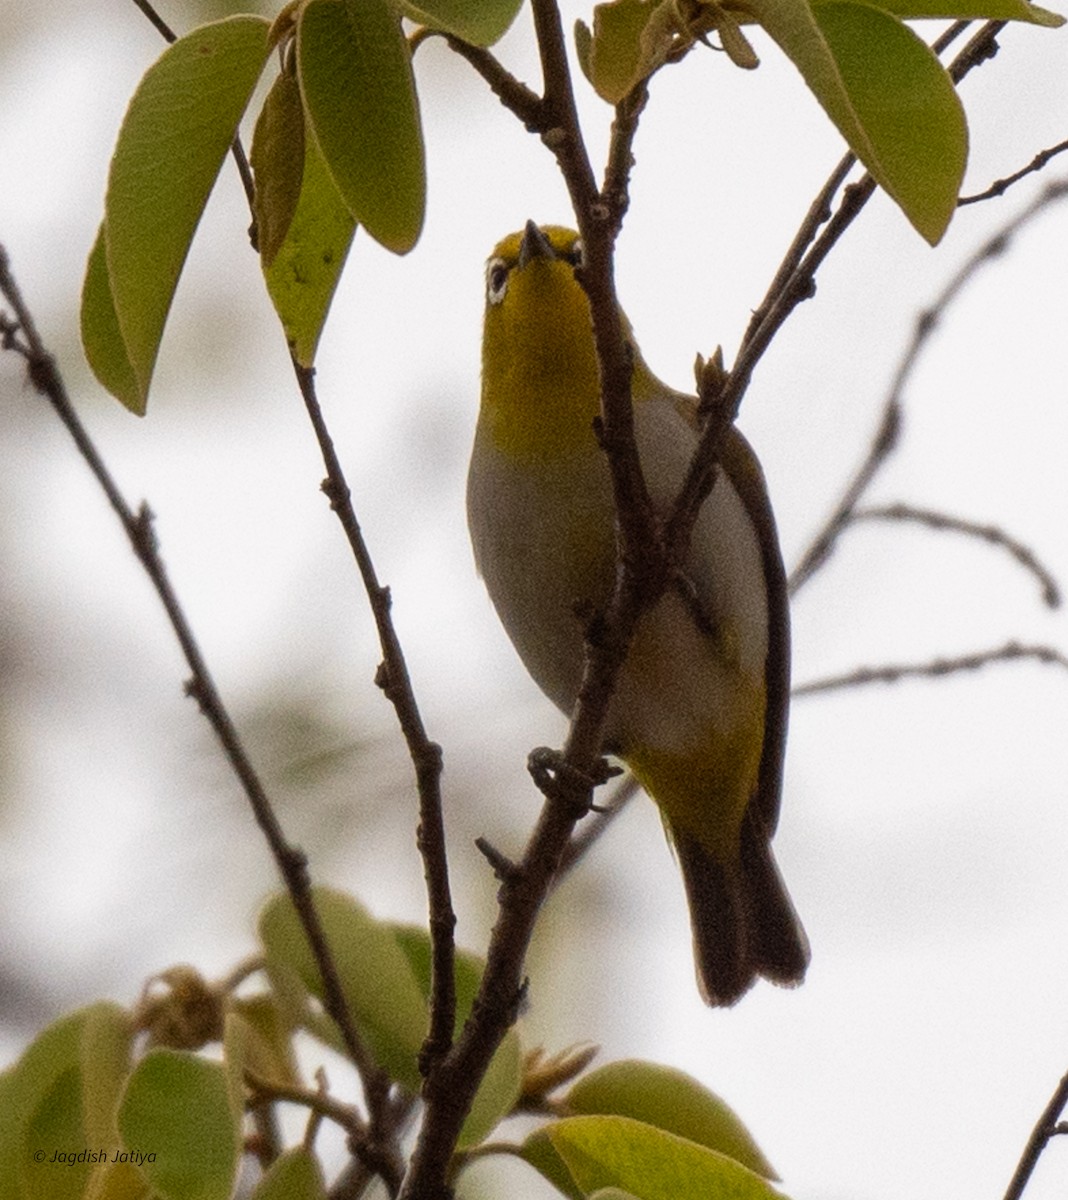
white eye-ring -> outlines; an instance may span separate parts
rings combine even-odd
[[[583,243],[581,239],[576,239],[563,256],[573,267],[582,268],[585,264],[585,253]]]
[[[508,280],[510,272],[507,264],[502,258],[494,257],[487,262],[486,271],[486,290],[487,302],[492,305],[500,304],[507,292]]]

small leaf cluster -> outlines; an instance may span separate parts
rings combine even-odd
[[[313,1140],[321,1119],[358,1123],[357,1109],[306,1083],[297,1039],[345,1054],[341,1033],[322,1009],[323,985],[303,928],[287,894],[269,900],[259,917],[260,955],[227,982],[211,984],[190,966],[175,967],[160,975],[132,1011],[102,1001],[65,1016],[46,1029],[0,1079],[0,1108],[6,1115],[0,1149],[0,1195],[6,1200],[223,1200],[232,1195],[244,1155],[256,1154],[263,1168],[252,1199],[322,1200],[328,1194]],[[479,1089],[456,1150],[456,1169],[494,1153],[520,1157],[571,1200],[615,1189],[638,1197],[731,1195],[747,1200],[772,1200],[776,1175],[741,1122],[724,1102],[681,1071],[643,1062],[622,1061],[585,1071],[596,1051],[588,1048],[547,1055],[539,1050],[524,1052],[515,1027],[504,1038]],[[350,895],[318,888],[313,895],[356,1027],[394,1095],[411,1111],[420,1088],[419,1053],[425,1038],[430,987],[430,942],[424,930],[376,920]],[[309,1131],[299,1146],[264,1143],[264,1106],[304,1102],[310,1110]],[[470,1012],[484,965],[475,955],[460,952],[456,962],[457,1030]],[[509,1117],[534,1113],[541,1117],[534,1131],[518,1142],[488,1141]],[[256,991],[245,986],[252,975],[265,981]]]
[[[496,43],[511,24],[523,0],[422,0],[290,0],[272,24],[257,16],[236,16],[198,28],[172,44],[146,73],[129,105],[111,163],[103,222],[89,259],[82,300],[82,334],[88,361],[101,383],[131,411],[143,415],[165,322],[201,213],[273,48],[279,51],[280,70],[257,119],[251,157],[255,178],[253,231],[268,289],[296,362],[309,368],[357,225],[394,253],[407,253],[418,241],[425,215],[426,173],[422,127],[405,18],[475,54]],[[743,26],[759,24],[791,61],[854,153],[929,243],[940,240],[954,211],[967,157],[967,124],[959,98],[938,57],[903,21],[916,17],[985,18],[1058,26],[1064,18],[1022,0],[805,0],[610,0],[594,6],[592,28],[580,21],[575,29],[579,63],[598,95],[616,106],[714,33],[734,64],[751,69],[759,64]]]

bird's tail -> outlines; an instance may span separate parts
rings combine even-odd
[[[685,884],[691,917],[698,979],[704,999],[713,1006],[733,1005],[760,975],[785,986],[801,982],[809,960],[808,942],[775,863],[766,834],[749,819],[743,825],[739,859],[733,864],[724,864],[687,833],[676,832],[675,845]]]

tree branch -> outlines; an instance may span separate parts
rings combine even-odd
[[[291,362],[328,473],[323,488],[344,529],[366,589],[379,635],[383,658],[376,681],[394,705],[415,768],[420,805],[420,823],[416,834],[427,880],[430,931],[432,946],[431,1024],[423,1051],[423,1066],[446,1051],[451,1042],[455,1016],[454,941],[455,918],[451,903],[440,789],[442,762],[441,748],[427,737],[411,685],[403,653],[392,623],[389,589],[380,586],[351,502],[351,494],[315,393],[313,370],[301,366],[291,352]],[[396,1145],[388,1076],[375,1066],[360,1044],[346,1008],[353,1045],[360,1055],[352,1057],[361,1074],[370,1114],[372,1141],[383,1148],[382,1163],[389,1172],[382,1175],[392,1195],[399,1185],[399,1151]],[[234,139],[233,152],[254,223],[254,180],[239,138]],[[176,38],[147,0],[133,0],[167,40]],[[324,942],[319,949],[330,959]],[[331,974],[336,981],[336,970],[330,961]],[[332,990],[324,971],[326,990]],[[345,1000],[338,987],[337,998]]]
[[[1032,1132],[1004,1196],[1004,1200],[1020,1200],[1041,1155],[1046,1146],[1054,1136],[1065,1132],[1064,1126],[1058,1123],[1058,1118],[1068,1102],[1068,1074],[1064,1074]]]
[[[282,876],[308,940],[323,982],[325,1008],[337,1025],[369,1097],[388,1092],[389,1080],[374,1062],[357,1031],[313,901],[306,855],[287,841],[264,788],[248,756],[211,675],[173,587],[159,551],[151,510],[144,502],[136,512],[129,506],[73,407],[56,364],[44,344],[12,274],[6,250],[0,244],[0,291],[14,311],[14,323],[0,313],[0,345],[24,356],[31,384],[49,401],[108,500],[127,535],[134,552],[155,589],[191,672],[184,691],[194,699],[215,733],[243,789]],[[387,1144],[377,1141],[373,1127],[369,1144],[375,1144],[374,1167],[376,1171],[393,1153]]]
[[[1007,190],[1022,179],[1041,170],[1057,155],[1068,151],[1068,139],[1039,152],[1028,165],[1008,176],[997,180],[983,191],[958,199],[958,206],[965,206],[1004,195]]]
[[[904,521],[917,523],[935,530],[954,532],[982,540],[1006,550],[1022,568],[1033,576],[1041,588],[1043,602],[1050,608],[1057,608],[1061,601],[1060,590],[1056,580],[1031,549],[998,526],[976,522],[937,511],[903,503],[853,509],[849,517],[849,521]]]
[[[993,663],[1016,661],[1027,659],[1068,669],[1068,658],[1058,648],[1041,645],[1027,645],[1012,640],[999,647],[952,657],[939,656],[926,662],[861,667],[846,673],[826,677],[795,686],[791,694],[796,697],[878,683],[895,683],[908,678],[941,678],[952,674],[980,669]]]
[[[950,306],[983,265],[1004,253],[1014,236],[1051,204],[1068,197],[1067,178],[1049,183],[1035,199],[981,243],[953,275],[933,303],[917,317],[910,341],[895,372],[884,407],[881,424],[865,459],[836,508],[815,537],[790,575],[789,589],[794,595],[830,557],[840,536],[852,521],[854,511],[880,468],[897,443],[903,417],[903,396],[906,383],[928,341]]]
[[[424,1046],[422,1067],[426,1070],[451,1047],[455,1018],[454,941],[455,916],[451,900],[441,790],[442,754],[440,746],[427,736],[401,646],[392,621],[390,590],[380,583],[351,500],[351,493],[316,395],[314,371],[291,359],[294,372],[328,475],[321,486],[344,531],[366,591],[377,630],[383,658],[375,680],[393,706],[416,773],[420,818],[417,839],[423,862],[428,895],[432,956],[431,1026]]]

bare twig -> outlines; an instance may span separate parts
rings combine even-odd
[[[432,986],[431,1023],[424,1049],[424,1063],[443,1053],[450,1046],[455,1016],[454,948],[453,935],[455,920],[451,904],[440,791],[441,749],[427,738],[410,683],[405,660],[391,620],[389,590],[379,584],[351,502],[351,494],[315,394],[313,370],[302,367],[291,354],[292,366],[328,472],[323,488],[346,533],[368,593],[384,656],[377,680],[395,708],[415,766],[420,802],[420,823],[417,836],[428,884],[432,949]],[[363,1052],[353,1060],[360,1070],[370,1114],[372,1142],[382,1148],[381,1164],[364,1162],[381,1175],[391,1194],[396,1193],[400,1178],[399,1153],[395,1135],[396,1122],[389,1096],[389,1078]],[[235,138],[233,153],[255,223],[253,178],[239,138]],[[158,17],[148,0],[133,0],[170,42],[173,34]],[[325,942],[320,948],[325,958],[330,958]]]
[[[877,472],[895,446],[901,427],[905,385],[928,341],[949,307],[983,265],[1004,253],[1013,237],[1050,205],[1068,196],[1068,179],[1051,182],[1023,209],[982,242],[953,275],[933,303],[917,317],[912,336],[892,379],[879,429],[865,459],[841,500],[802,556],[790,577],[790,590],[794,595],[828,559],[842,533],[850,524],[853,513]]]
[[[133,0],[134,4],[145,16],[167,42],[172,43],[176,41],[178,36],[163,19],[148,0]]]
[[[351,500],[351,493],[317,398],[313,370],[300,365],[294,357],[292,363],[308,416],[313,428],[327,472],[322,488],[346,535],[371,606],[383,656],[376,680],[393,706],[416,772],[420,809],[418,840],[423,859],[428,895],[432,949],[431,1025],[422,1056],[425,1070],[451,1046],[455,1018],[454,939],[455,917],[451,901],[440,785],[442,766],[441,747],[427,736],[402,650],[392,619],[390,590],[380,583]]]
[[[334,1020],[370,1097],[389,1088],[388,1079],[375,1063],[356,1029],[313,900],[306,856],[287,841],[265,790],[249,758],[212,677],[169,578],[159,550],[151,510],[144,502],[136,512],[126,501],[72,405],[55,361],[44,345],[9,268],[7,253],[0,245],[0,292],[11,306],[16,321],[0,320],[0,334],[3,346],[23,354],[31,383],[51,404],[105,494],[126,533],[134,553],[153,584],[189,667],[190,677],[185,686],[212,727],[244,791],[289,892],[322,977],[325,1009]],[[372,1168],[395,1181],[398,1174],[389,1140],[370,1139],[367,1144],[374,1146]]]
[[[1057,155],[1068,151],[1068,138],[1038,153],[1029,164],[1005,178],[998,179],[983,191],[958,199],[958,206],[965,206],[1001,196],[1016,183],[1033,173],[1040,171]]]
[[[894,683],[911,678],[940,678],[953,674],[980,669],[994,663],[1031,660],[1068,669],[1068,656],[1054,647],[1042,645],[1027,645],[1011,641],[999,647],[952,657],[938,657],[925,662],[862,667],[850,672],[826,677],[795,686],[791,693],[795,697],[879,683]]]
[[[554,891],[568,874],[573,870],[605,833],[641,788],[635,776],[627,774],[620,782],[608,800],[602,805],[598,805],[591,816],[583,823],[581,830],[572,837],[565,850],[552,885]]]
[[[545,128],[545,113],[541,98],[532,90],[509,73],[489,50],[472,45],[453,35],[424,27],[417,30],[409,40],[413,52],[426,40],[435,36],[443,38],[451,49],[466,60],[485,81],[504,106],[517,116],[529,132],[543,133]]]
[[[880,468],[896,446],[900,435],[902,416],[902,409],[898,398],[892,395],[884,406],[881,421],[865,456],[839,502],[789,575],[788,589],[792,597],[824,565],[836,547],[838,538],[848,525],[854,510]]]
[[[1057,608],[1061,601],[1060,589],[1053,575],[1039,560],[1031,549],[998,526],[980,523],[933,510],[902,503],[881,506],[869,506],[853,510],[849,519],[854,522],[865,521],[905,521],[919,523],[935,530],[954,532],[982,540],[1005,549],[1017,562],[1036,579],[1042,591],[1043,602],[1050,608]]]
[[[1020,1200],[1040,1157],[1046,1146],[1053,1137],[1068,1130],[1058,1119],[1068,1101],[1068,1074],[1064,1074],[1051,1098],[1031,1133],[1005,1194],[1004,1200]]]

